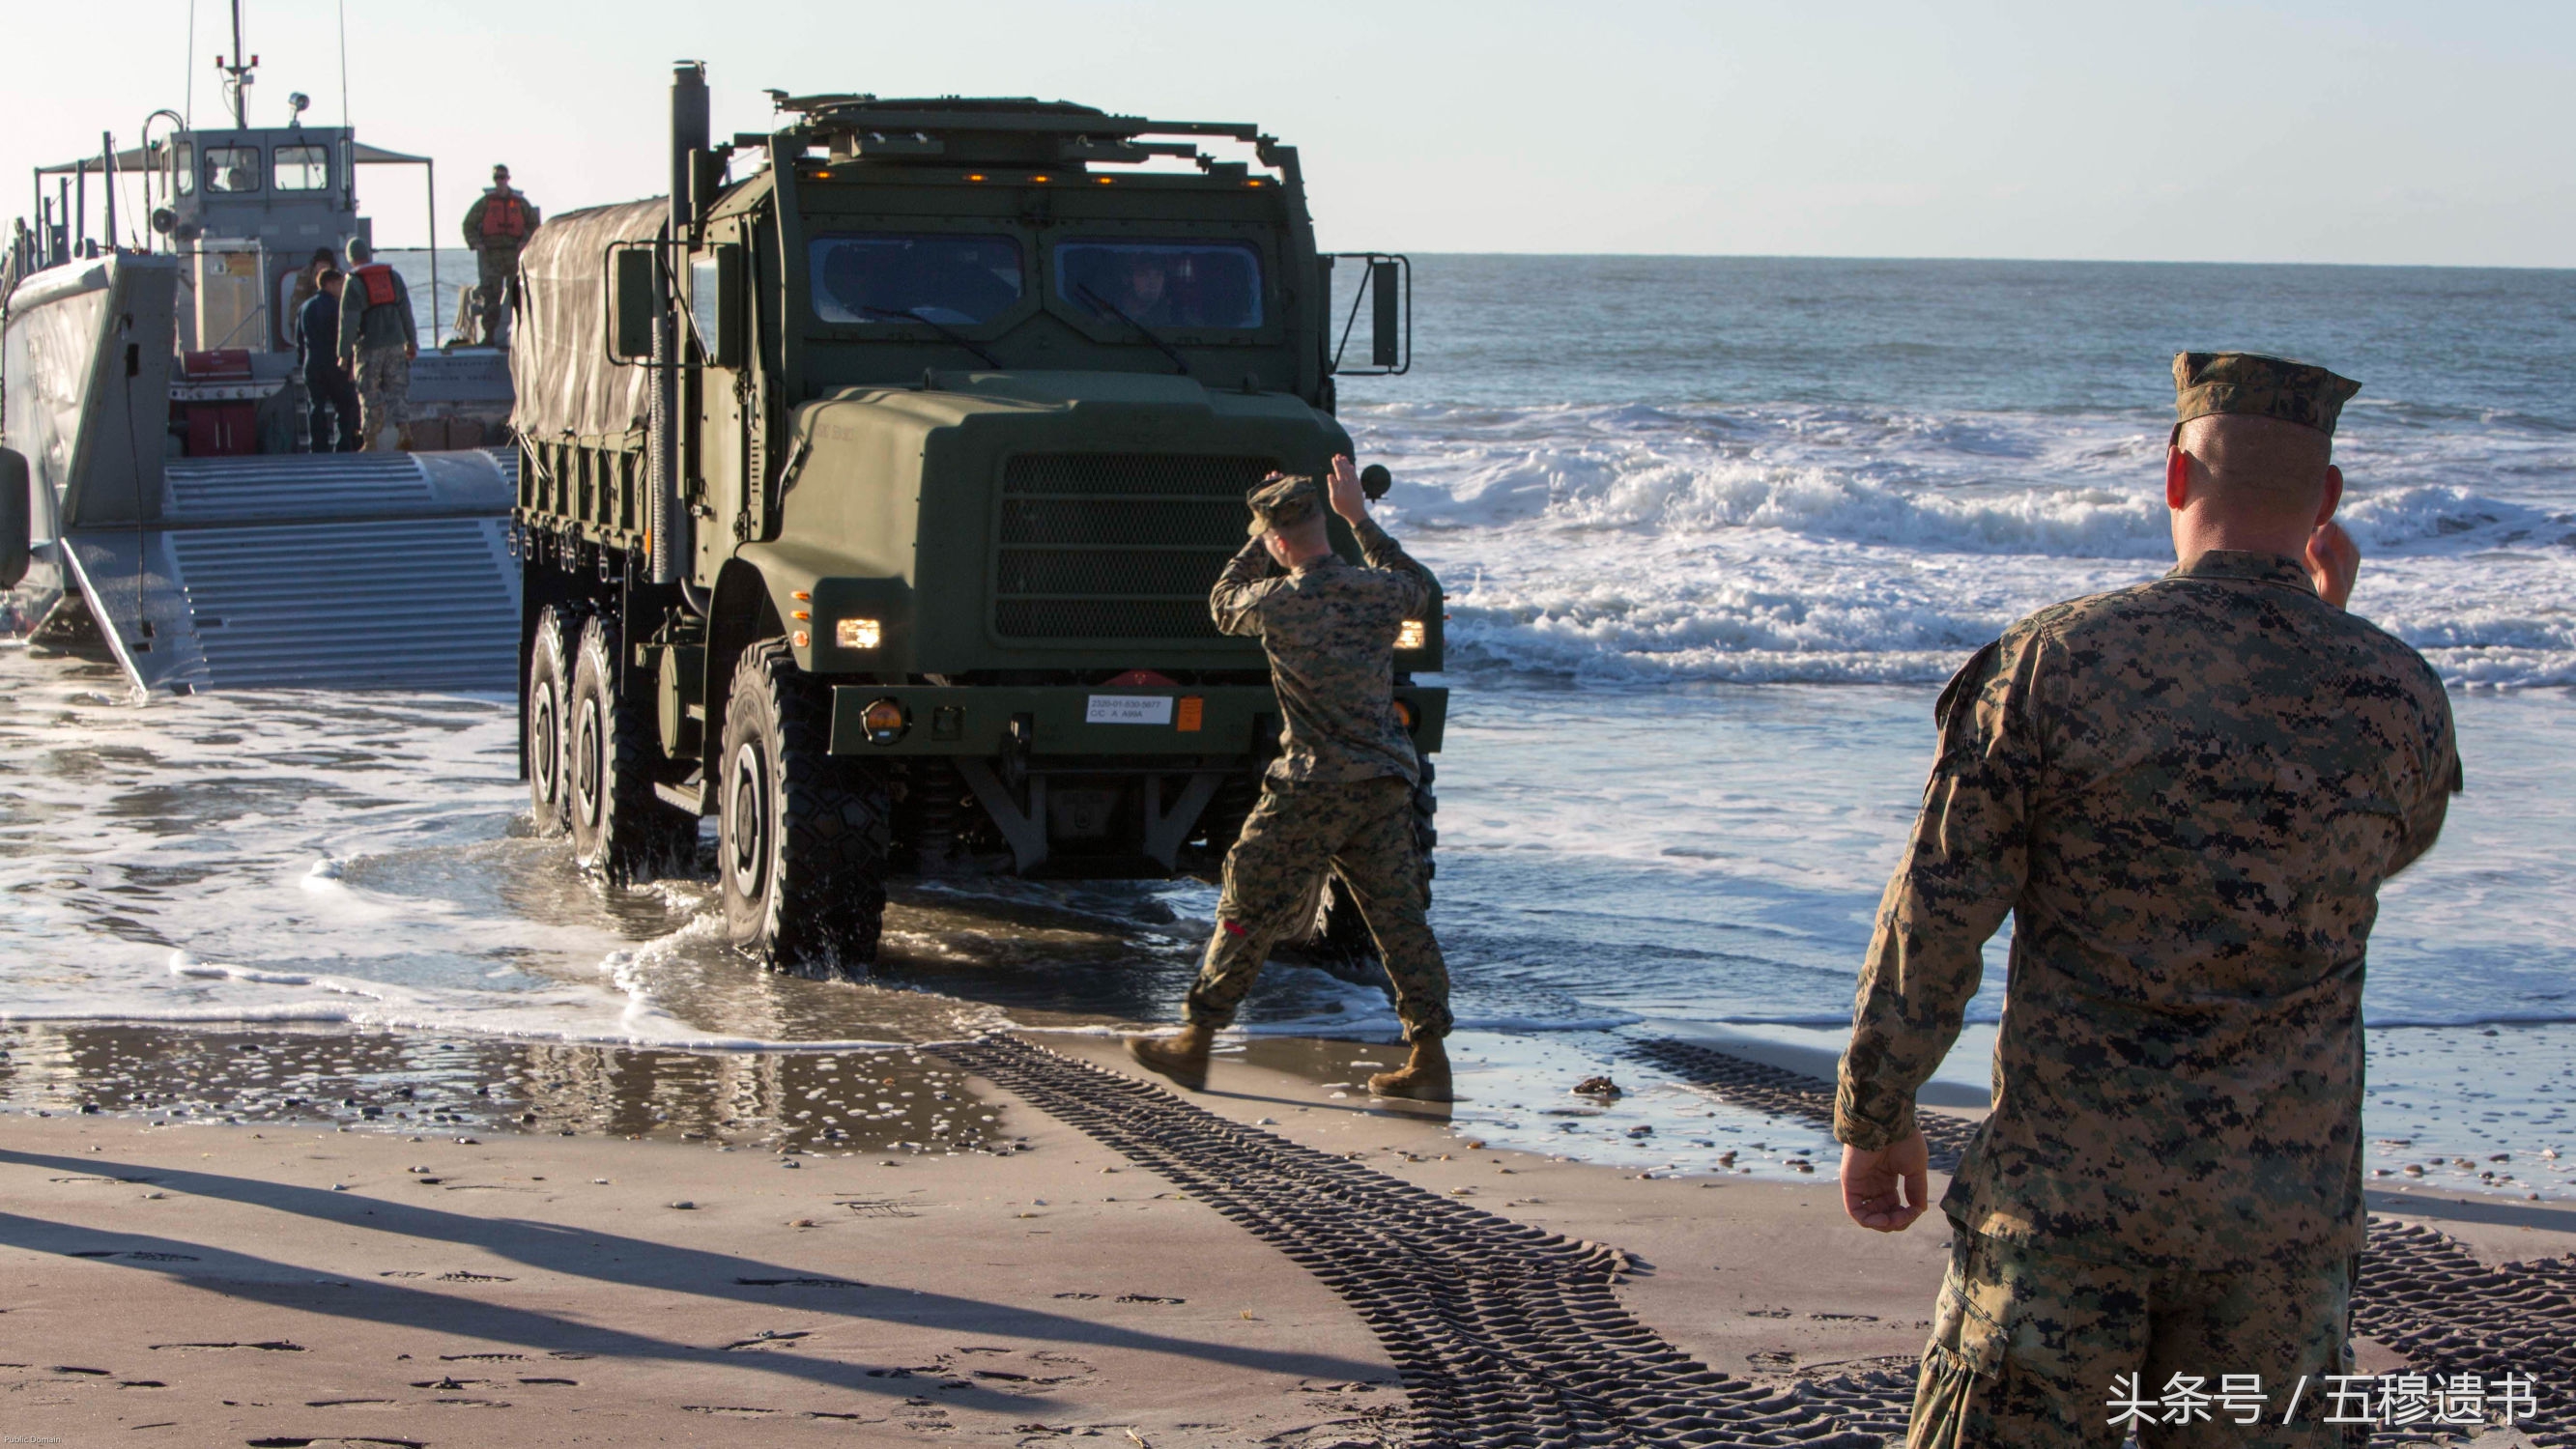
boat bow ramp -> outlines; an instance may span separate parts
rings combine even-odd
[[[299,455],[169,460],[161,517],[146,523],[76,528],[65,535],[67,561],[118,657],[143,687],[182,690],[286,687],[508,689],[513,685],[520,619],[519,578],[504,532],[515,491],[515,454],[497,449],[447,453]]]
[[[8,444],[29,458],[37,571],[26,585],[84,601],[118,660],[144,689],[371,688],[506,690],[513,686],[520,621],[519,573],[507,549],[517,458],[511,450],[181,458],[165,457],[176,266],[171,258],[122,255],[40,274],[7,299],[5,428]]]

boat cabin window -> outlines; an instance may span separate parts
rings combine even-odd
[[[173,166],[177,195],[193,195],[195,188],[195,147],[191,142],[179,141],[176,145],[175,158]]]
[[[273,186],[280,192],[307,192],[327,189],[330,182],[329,151],[324,145],[279,145],[273,152]]]
[[[951,234],[839,234],[814,238],[809,251],[812,298],[818,316],[827,323],[894,324],[917,321],[951,326],[981,324],[1014,306],[1023,294],[1023,271],[1018,243],[1007,236]]]
[[[205,188],[209,194],[253,193],[260,190],[260,153],[257,147],[215,146],[206,149],[204,166]]]
[[[1261,273],[1257,251],[1246,243],[1085,241],[1060,243],[1054,250],[1057,293],[1105,321],[1120,317],[1149,328],[1204,329],[1250,329],[1263,325]]]

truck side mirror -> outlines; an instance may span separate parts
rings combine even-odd
[[[1328,297],[1333,263],[1346,258],[1364,264],[1357,295],[1352,296],[1345,311],[1338,302],[1332,305],[1338,314],[1330,319],[1335,334],[1329,339],[1330,372],[1340,376],[1397,376],[1411,370],[1410,259],[1398,254],[1344,253],[1323,258]],[[1363,367],[1350,354],[1350,345],[1364,302],[1369,312],[1368,362]]]
[[[1360,476],[1361,487],[1367,499],[1373,502],[1384,498],[1391,487],[1391,472],[1382,464],[1372,464],[1362,469]]]
[[[1391,371],[1397,369],[1402,325],[1399,265],[1392,261],[1377,261],[1369,266],[1373,305],[1372,366]]]
[[[618,359],[632,361],[649,360],[653,352],[653,332],[660,301],[655,275],[655,252],[650,246],[625,246],[613,251],[611,272],[612,352]]]
[[[32,503],[27,458],[12,449],[0,448],[0,588],[12,588],[25,577],[30,563]]]

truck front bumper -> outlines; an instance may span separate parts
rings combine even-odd
[[[1266,686],[1155,687],[989,686],[840,686],[834,686],[830,750],[838,755],[992,757],[1023,749],[1033,757],[1242,757],[1263,751],[1276,737],[1280,711],[1274,691]],[[1426,755],[1441,748],[1448,691],[1441,687],[1399,686],[1394,692],[1400,707],[1411,711],[1410,735]],[[900,729],[871,731],[866,715],[879,702],[900,711]]]

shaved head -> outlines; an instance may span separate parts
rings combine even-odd
[[[1285,527],[1272,529],[1264,535],[1264,540],[1274,558],[1283,566],[1293,568],[1329,553],[1331,549],[1327,521],[1322,513],[1317,514]]]
[[[2268,417],[2239,414],[2214,414],[2193,419],[2179,426],[2173,447],[2191,460],[2191,498],[2222,513],[2261,523],[2313,520],[2326,496],[2331,455],[2331,437],[2313,428]]]

